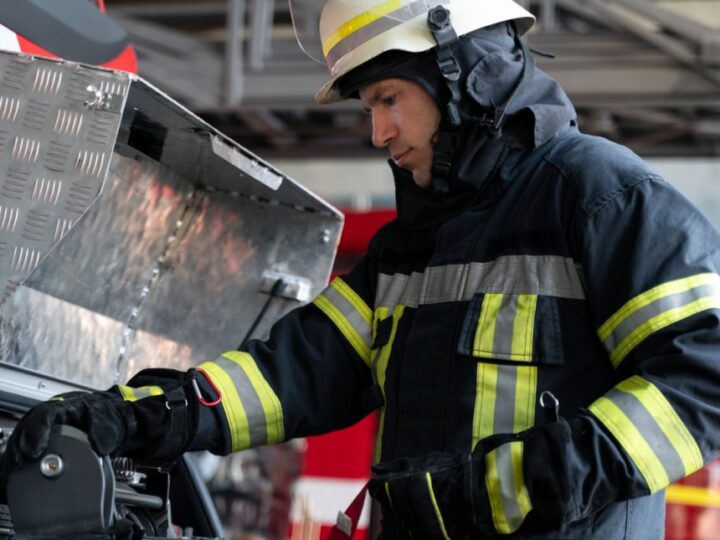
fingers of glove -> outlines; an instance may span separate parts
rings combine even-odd
[[[14,443],[19,453],[18,458],[24,456],[34,459],[39,458],[47,447],[53,425],[69,422],[66,402],[61,401],[41,403],[29,411],[27,415],[20,421],[14,430],[10,443]]]

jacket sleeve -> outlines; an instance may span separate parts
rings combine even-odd
[[[222,448],[214,448],[217,453],[228,453],[262,445],[280,442],[296,437],[327,432],[353,424],[377,406],[371,398],[372,377],[368,368],[370,346],[371,310],[375,275],[373,262],[366,256],[348,275],[336,278],[312,303],[291,312],[275,323],[267,341],[251,340],[239,351],[230,351],[197,367],[223,396],[215,414],[216,421],[224,431]]]
[[[526,521],[527,527],[556,530],[612,503],[655,493],[696,470],[718,455],[720,428],[720,242],[715,228],[689,203],[662,179],[649,175],[606,196],[586,212],[580,235],[588,309],[617,377],[617,385],[571,417],[536,427],[518,435],[518,440],[501,446],[486,455],[486,483],[496,529],[503,534],[515,531]]]

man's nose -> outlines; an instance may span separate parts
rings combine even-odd
[[[397,129],[395,124],[391,117],[386,113],[380,111],[378,112],[373,112],[372,119],[372,142],[375,147],[380,148],[386,147],[397,134]]]

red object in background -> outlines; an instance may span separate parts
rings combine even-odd
[[[365,253],[371,238],[382,226],[396,217],[396,211],[393,209],[364,212],[359,212],[345,211],[345,223],[338,249],[338,255],[354,255],[359,256]]]
[[[296,524],[291,538],[314,540],[327,537],[335,523],[337,512],[345,510],[369,479],[377,427],[377,415],[371,415],[352,427],[325,435],[308,438],[305,459],[305,469],[296,490],[302,500],[310,504],[310,512],[319,523],[317,528],[307,535],[309,527],[305,527],[305,534],[299,532]],[[365,253],[370,240],[377,230],[397,215],[393,209],[365,212],[345,211],[345,223],[340,241],[333,275],[349,271],[357,260]],[[354,538],[360,540],[369,538],[369,501],[366,505]],[[294,515],[294,522],[299,520],[297,508]]]
[[[716,460],[697,472],[667,488],[666,540],[720,540],[720,460]]]
[[[129,43],[127,34],[107,16],[104,0],[85,1],[71,0],[58,0],[51,4],[30,2],[17,4],[14,10],[0,11],[0,49],[57,59],[61,58],[67,60],[135,73],[139,72],[136,52]]]

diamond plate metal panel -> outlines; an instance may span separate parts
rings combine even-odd
[[[131,80],[124,74],[83,68],[77,65],[6,53],[1,53],[0,61],[0,301],[4,301],[33,270],[54,243],[58,241],[87,209],[100,192],[108,169],[121,119],[121,105],[112,110],[107,104],[116,101],[125,102]]]
[[[306,189],[221,134],[141,79],[90,67],[0,54],[0,193],[0,278],[5,301],[0,304],[0,368],[32,373],[86,387],[105,387],[123,380],[140,368],[158,365],[182,369],[238,345],[263,308],[277,276],[289,279],[282,298],[273,299],[254,334],[265,336],[274,320],[321,290],[327,282],[342,224],[342,215]]]

